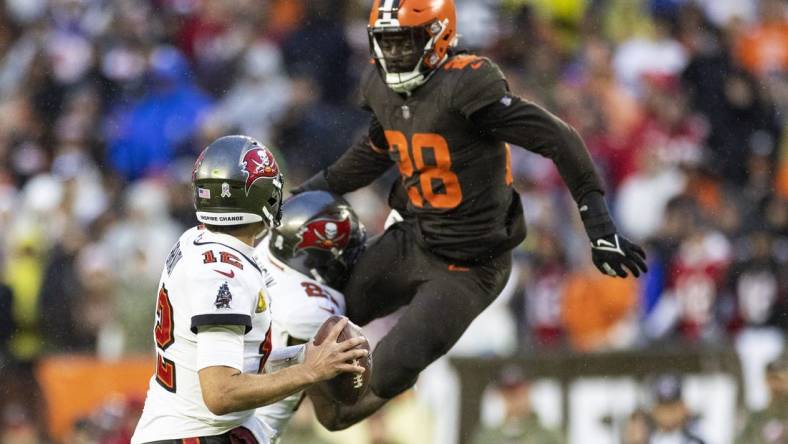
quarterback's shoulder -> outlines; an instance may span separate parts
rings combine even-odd
[[[200,231],[200,227],[194,227],[183,232],[176,242],[171,247],[164,261],[164,271],[166,274],[171,276],[174,272],[177,266],[182,260],[184,258],[184,254],[188,255],[192,252],[188,247],[192,240],[197,237]],[[186,266],[187,271],[192,266]],[[183,267],[177,267],[178,270],[185,268]]]
[[[271,277],[264,268],[248,255],[227,245],[217,242],[202,242],[199,237],[190,241],[187,245],[185,265],[177,277],[184,284],[196,291],[211,287],[216,283],[229,281],[240,287],[249,288],[256,290],[269,284]]]
[[[195,333],[200,325],[243,325],[247,333],[252,327],[252,319],[255,313],[260,313],[260,303],[259,296],[264,286],[257,277],[249,272],[228,264],[200,264],[190,272],[178,275],[176,280],[172,281],[170,291],[179,295],[185,315],[191,319],[190,330]]]
[[[191,254],[195,256],[202,261],[201,263],[211,266],[216,265],[230,265],[252,276],[256,277],[264,273],[260,265],[254,257],[254,252],[249,251],[247,247],[239,246],[239,242],[228,242],[226,237],[222,238],[215,235],[207,230],[201,230],[196,232],[196,236],[183,239],[188,247],[192,249]]]
[[[205,230],[204,226],[200,225],[188,229],[182,233],[178,241],[180,243],[188,243],[200,236]]]

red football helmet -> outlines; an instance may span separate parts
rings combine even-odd
[[[370,50],[385,82],[391,89],[399,93],[408,93],[427,81],[432,72],[446,60],[449,48],[453,47],[457,42],[455,5],[453,0],[374,0],[368,27]]]

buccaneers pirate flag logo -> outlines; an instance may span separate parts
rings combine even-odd
[[[259,146],[249,150],[245,153],[241,162],[241,166],[246,177],[245,184],[245,191],[247,195],[253,183],[261,178],[276,178],[279,174],[278,166],[272,154],[264,147]]]
[[[347,246],[350,239],[351,223],[349,217],[345,216],[342,220],[330,219],[319,219],[309,222],[299,231],[298,235],[301,240],[295,247],[296,250],[301,249],[318,249],[330,251],[336,255],[340,254]]]

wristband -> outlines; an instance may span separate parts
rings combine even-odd
[[[614,234],[617,232],[615,225],[610,217],[606,202],[601,192],[595,191],[584,194],[578,205],[582,221],[589,239],[593,240]]]

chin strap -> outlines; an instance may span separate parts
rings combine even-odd
[[[448,59],[448,53],[437,65],[426,74],[419,72],[412,78],[402,81],[389,81],[395,77],[400,77],[404,74],[410,75],[416,73],[423,62],[419,62],[418,67],[413,72],[400,74],[396,73],[385,73],[385,80],[388,87],[398,93],[410,95],[415,89],[427,82]]]

